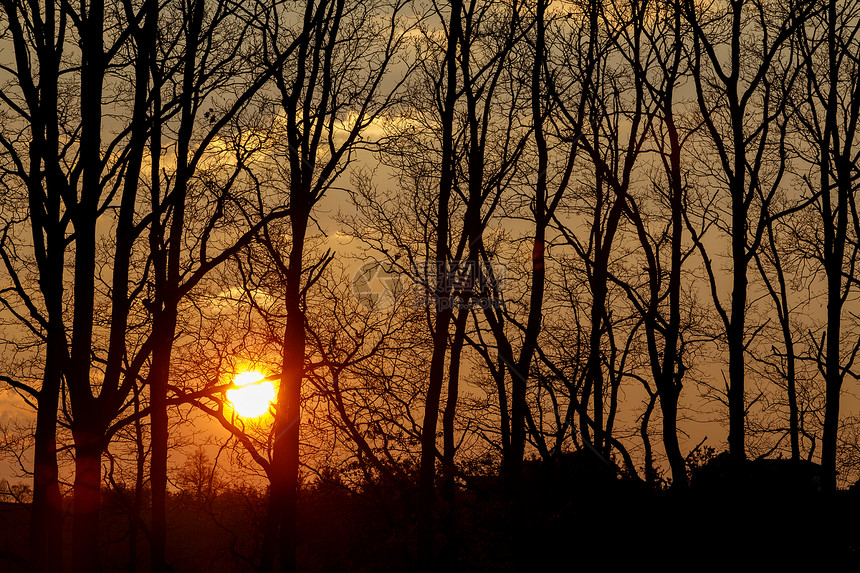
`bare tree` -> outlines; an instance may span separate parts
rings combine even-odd
[[[6,29],[15,56],[8,83],[3,86],[2,98],[10,129],[22,128],[31,132],[26,141],[5,130],[1,141],[11,169],[6,170],[5,184],[24,189],[22,217],[5,227],[3,255],[6,269],[16,287],[7,293],[25,306],[27,314],[17,314],[23,325],[46,343],[45,366],[40,390],[28,390],[38,401],[35,457],[34,516],[31,526],[31,566],[36,570],[59,570],[61,566],[59,491],[57,487],[56,428],[61,384],[65,381],[75,402],[78,423],[72,427],[78,449],[75,506],[75,567],[85,569],[86,551],[96,552],[92,538],[97,528],[99,458],[90,456],[93,450],[100,452],[98,439],[90,436],[85,424],[100,423],[93,396],[86,397],[91,384],[90,365],[95,309],[96,220],[112,202],[120,187],[114,169],[129,170],[120,217],[127,225],[131,221],[146,130],[149,48],[141,39],[142,10],[125,5],[137,34],[110,38],[106,54],[102,29],[106,18],[103,5],[97,3],[82,17],[51,2],[41,6],[8,1],[3,4]],[[102,149],[102,99],[108,60],[132,75],[116,105],[127,109],[133,121],[114,132]],[[14,252],[23,245],[12,243],[13,224],[28,226],[35,261],[31,267],[22,267]],[[109,409],[118,407],[120,354],[108,370],[101,392]],[[124,271],[117,270],[115,300],[122,301],[127,293],[127,264]],[[129,259],[128,234],[118,238],[117,256],[121,265]],[[122,50],[133,43],[141,55],[136,63],[128,60]],[[71,299],[67,296],[67,260],[73,256]],[[109,157],[122,141],[125,147],[116,160]],[[75,309],[71,325],[66,322],[68,309]]]
[[[635,228],[645,261],[642,284],[621,283],[643,320],[648,361],[659,399],[662,423],[662,439],[671,470],[673,487],[687,487],[686,463],[678,442],[678,418],[679,398],[687,365],[683,355],[686,346],[682,313],[682,267],[693,250],[683,236],[686,229],[683,216],[687,202],[685,174],[682,170],[682,147],[685,135],[678,123],[676,93],[685,73],[683,39],[687,31],[679,6],[675,2],[656,3],[633,14],[632,33],[620,35],[631,48],[629,59],[648,90],[642,95],[652,100],[654,118],[650,126],[655,148],[661,160],[663,175],[652,182],[657,201],[654,213],[649,212],[647,199],[630,203],[629,216]],[[643,61],[635,48],[642,41],[649,57]],[[670,214],[664,218],[656,214],[665,208]],[[656,225],[645,219],[660,221]]]
[[[246,105],[249,97],[263,85],[271,72],[251,72],[240,64],[239,51],[252,29],[238,4],[219,3],[206,13],[201,2],[190,12],[177,10],[177,36],[161,35],[163,51],[156,47],[162,14],[156,2],[118,4],[115,11],[98,2],[74,12],[70,7],[32,6],[12,2],[3,4],[16,63],[2,97],[6,114],[33,134],[28,142],[4,134],[2,142],[11,167],[6,179],[27,190],[27,217],[15,224],[29,224],[37,264],[25,271],[37,280],[38,287],[21,281],[12,293],[28,310],[21,323],[49,343],[42,388],[37,417],[43,420],[39,435],[38,498],[32,548],[35,567],[53,568],[59,558],[58,519],[46,519],[56,502],[54,443],[58,392],[64,383],[69,401],[61,405],[69,417],[75,450],[73,561],[75,570],[89,571],[97,569],[101,464],[113,421],[132,405],[133,390],[144,374],[151,379],[157,411],[161,411],[159,383],[166,374],[177,302],[212,268],[255,233],[216,245],[211,236],[228,204],[233,184],[221,188],[213,204],[221,206],[203,215],[192,260],[180,282],[179,253],[187,220],[183,213],[188,184],[218,134]],[[177,177],[166,177],[176,184],[167,198],[160,195],[162,127],[179,115]],[[207,124],[193,153],[189,150],[196,113],[211,92],[229,85],[233,92],[217,117]],[[6,250],[6,271],[19,278],[25,267]],[[163,490],[157,444],[164,434],[156,423],[156,486]],[[160,560],[158,539],[164,537],[156,507],[156,569]],[[145,155],[156,117],[157,121],[150,157]],[[141,192],[149,183],[151,194],[149,210]],[[157,348],[158,359],[148,371],[150,353]],[[172,231],[165,237],[163,222],[172,218]],[[173,252],[161,259],[165,238]],[[143,248],[148,233],[153,252]],[[144,316],[154,315],[152,329]],[[33,304],[37,293],[45,302]]]
[[[581,260],[590,293],[588,351],[581,384],[578,402],[579,431],[584,444],[606,460],[618,442],[611,435],[617,404],[618,391],[624,372],[628,343],[618,344],[616,325],[621,328],[624,320],[609,309],[613,257],[617,255],[625,221],[635,207],[631,192],[633,170],[649,131],[650,115],[644,96],[645,88],[642,73],[632,63],[649,56],[637,42],[629,41],[631,55],[624,54],[616,41],[616,18],[624,21],[626,6],[609,5],[605,10],[598,3],[587,3],[581,7],[583,22],[587,22],[588,43],[568,56],[583,60],[577,66],[585,75],[581,82],[582,95],[571,101],[558,82],[550,86],[558,107],[558,119],[568,140],[575,142],[582,148],[585,160],[575,173],[581,180],[581,191],[565,205],[565,210],[554,218],[562,242],[570,247]],[[580,225],[587,227],[587,237],[580,236],[573,229]],[[641,25],[632,20],[632,34],[641,35]]]
[[[385,193],[368,186],[353,195],[361,215],[352,225],[361,239],[373,246],[392,267],[413,278],[424,296],[426,328],[432,339],[421,435],[421,467],[419,481],[418,544],[422,567],[433,567],[434,551],[432,537],[437,457],[442,458],[443,485],[449,509],[453,509],[456,467],[456,424],[463,358],[470,316],[495,316],[492,307],[482,311],[476,304],[482,297],[489,298],[493,277],[487,275],[488,261],[483,236],[515,174],[529,132],[523,121],[528,105],[527,92],[518,79],[520,61],[514,47],[530,25],[521,23],[523,5],[517,2],[501,5],[455,2],[435,7],[422,32],[420,50],[421,68],[412,84],[398,124],[393,124],[391,142],[382,161],[398,170],[399,181],[412,195],[385,199]],[[443,448],[439,457],[436,437],[441,412]],[[380,240],[359,230],[367,224],[379,231]],[[407,223],[415,225],[415,230],[406,229],[396,210],[404,209]],[[447,375],[444,409],[441,404]]]
[[[274,168],[287,184],[287,192],[278,195],[290,206],[289,229],[265,226],[260,239],[281,282],[286,319],[283,332],[279,389],[273,429],[274,442],[271,470],[272,485],[268,521],[269,538],[278,544],[264,548],[262,571],[274,570],[277,548],[282,572],[296,570],[296,505],[298,493],[300,419],[302,386],[306,378],[306,294],[331,259],[328,252],[307,267],[305,259],[309,228],[313,224],[315,207],[335,185],[361,149],[375,146],[376,142],[367,136],[368,128],[379,122],[398,96],[400,86],[408,75],[408,64],[399,60],[408,28],[404,21],[407,4],[401,1],[366,4],[335,0],[307,3],[302,14],[272,14],[263,45],[264,58],[274,69],[274,96],[264,109],[274,123],[281,123],[271,152]],[[293,55],[289,54],[296,37],[304,38]],[[394,78],[395,66],[400,66],[401,77]],[[287,254],[280,249],[285,237]]]
[[[803,178],[816,217],[814,226],[803,226],[797,234],[806,251],[819,265],[826,278],[826,286],[821,296],[826,297],[826,325],[821,337],[813,340],[813,352],[825,381],[826,395],[821,457],[825,488],[835,490],[837,481],[836,466],[841,394],[845,374],[854,375],[852,369],[860,347],[845,320],[846,306],[853,299],[860,232],[856,201],[858,156],[858,124],[860,120],[860,62],[857,57],[860,28],[860,17],[855,4],[831,2],[823,5],[796,27],[794,42],[800,61],[798,84],[791,94],[802,154]]]
[[[684,6],[685,16],[694,33],[690,62],[704,134],[713,155],[715,167],[706,167],[709,179],[720,182],[721,193],[716,198],[706,197],[711,221],[729,236],[732,286],[729,307],[724,304],[711,256],[698,233],[691,227],[709,276],[714,304],[723,324],[728,355],[729,450],[734,461],[745,461],[744,427],[747,411],[745,392],[745,350],[749,342],[746,317],[749,311],[748,284],[748,266],[761,245],[771,204],[785,171],[785,161],[773,155],[784,129],[779,129],[786,101],[773,86],[776,61],[787,51],[789,38],[815,7],[812,3],[799,2],[772,6],[738,0],[725,5],[704,7],[689,1]],[[749,43],[741,38],[755,39]]]

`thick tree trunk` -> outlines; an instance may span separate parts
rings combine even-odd
[[[732,74],[726,84],[727,95],[730,118],[733,161],[729,184],[731,197],[731,238],[732,288],[730,316],[726,331],[729,357],[729,386],[728,390],[729,422],[728,446],[731,459],[737,464],[746,461],[745,442],[745,324],[748,282],[747,277],[749,206],[746,200],[747,143],[744,129],[745,112],[738,90],[738,82],[741,66],[741,46],[742,4],[732,4],[731,67]]]
[[[735,144],[734,173],[730,184],[732,200],[731,229],[732,287],[730,321],[726,330],[729,358],[729,386],[728,390],[729,422],[728,442],[731,459],[737,463],[746,461],[745,444],[745,340],[744,334],[746,313],[748,278],[747,280],[748,226],[749,209],[746,203],[745,174],[746,168],[744,120],[743,110],[739,108],[736,76],[728,86],[730,110],[732,119],[733,140]],[[733,46],[732,61],[734,70],[739,69],[739,47]],[[739,15],[735,15],[734,27],[740,27]],[[740,33],[736,28],[735,35]],[[736,42],[740,39],[733,37]]]
[[[60,383],[60,371],[61,357],[57,345],[65,342],[54,335],[54,340],[49,343],[45,364],[42,387],[39,393],[34,448],[34,480],[32,510],[30,530],[30,568],[36,573],[54,573],[62,570],[62,498],[59,490],[56,433]]]
[[[646,484],[650,487],[655,487],[656,483],[656,472],[654,466],[654,462],[650,437],[648,431],[650,420],[657,398],[657,393],[651,393],[645,410],[641,418],[639,432],[643,443],[644,451],[644,471]],[[651,389],[648,389],[649,394]]]
[[[823,471],[823,486],[826,491],[836,491],[836,467],[839,415],[843,377],[841,363],[841,314],[843,303],[842,272],[844,245],[844,230],[847,225],[847,202],[840,199],[839,212],[837,216],[836,235],[830,250],[824,247],[828,256],[826,261],[827,283],[827,314],[825,364],[825,394],[826,398],[823,429],[821,462]]]
[[[459,393],[459,381],[460,359],[465,340],[465,333],[469,310],[463,307],[459,312],[455,322],[455,332],[451,347],[451,354],[449,370],[447,399],[443,415],[443,461],[442,465],[443,491],[446,499],[451,506],[454,502],[455,484],[455,466],[454,462],[455,446],[455,419]]]
[[[168,317],[156,318],[155,327],[165,335],[159,338],[159,348],[154,349],[152,370],[149,377],[151,413],[151,435],[152,447],[150,462],[150,480],[152,496],[151,568],[153,572],[166,571],[166,513],[168,442],[167,386],[171,350],[173,338],[173,329],[163,323]],[[175,326],[175,316],[172,324]]]
[[[734,260],[736,267],[734,271],[734,288],[732,298],[732,317],[727,333],[729,357],[729,384],[728,393],[729,415],[729,434],[728,439],[730,456],[736,462],[742,462],[746,460],[745,447],[745,375],[744,368],[745,354],[743,333],[746,309],[746,276],[744,259],[745,253],[735,253]],[[741,229],[745,229],[745,223],[735,222],[741,225]]]
[[[100,570],[99,533],[101,459],[105,429],[99,402],[94,395],[90,380],[95,311],[96,229],[102,185],[102,102],[105,77],[105,56],[103,46],[104,4],[103,0],[94,0],[88,7],[86,20],[82,24],[81,50],[82,54],[80,107],[81,123],[79,152],[81,171],[80,199],[76,202],[72,219],[75,231],[74,276],[74,308],[69,366],[64,373],[68,387],[74,421],[72,427],[75,449],[73,568],[76,573],[94,573]]]
[[[678,396],[677,392],[660,393],[662,417],[662,431],[663,443],[672,473],[672,486],[683,488],[687,486],[686,464],[679,445],[677,431],[677,408]]]
[[[587,365],[588,373],[584,390],[583,403],[587,406],[590,397],[593,401],[593,411],[592,418],[593,424],[591,438],[589,441],[587,431],[590,426],[586,423],[581,424],[584,432],[583,441],[593,444],[597,451],[603,451],[603,374],[601,362],[601,353],[602,331],[605,313],[606,279],[601,269],[596,274],[592,289],[591,328],[589,339],[589,355]]]
[[[281,573],[294,573],[297,569],[296,557],[297,539],[297,503],[299,495],[299,449],[302,383],[304,378],[304,364],[306,340],[304,312],[302,308],[301,295],[302,266],[305,240],[310,214],[310,207],[303,201],[307,196],[307,192],[297,186],[291,192],[291,224],[292,242],[286,279],[286,298],[287,321],[284,334],[280,386],[278,392],[276,416],[273,429],[274,434],[270,512],[267,523],[267,535],[276,537],[279,550]],[[267,546],[263,564],[263,571],[271,571],[274,565],[272,553]]]
[[[35,434],[34,461],[34,481],[31,524],[30,529],[30,566],[35,573],[62,571],[62,500],[58,483],[58,467],[56,453],[56,396],[53,400],[55,406],[51,415],[49,405],[52,399],[40,400]]]
[[[285,409],[283,423],[279,428],[276,440],[277,454],[283,459],[283,474],[277,477],[283,481],[281,485],[282,493],[275,498],[281,505],[279,509],[281,537],[280,544],[280,569],[282,573],[292,573],[296,571],[297,528],[296,524],[299,489],[299,454],[301,386],[303,378],[305,341],[304,318],[297,304],[289,306],[283,357],[283,374],[279,405]]]
[[[100,483],[100,462],[105,427],[100,427],[100,412],[98,401],[93,397],[90,382],[90,350],[92,346],[94,307],[94,258],[95,252],[94,221],[82,216],[83,221],[76,229],[77,236],[75,259],[75,306],[71,356],[68,369],[65,373],[73,410],[74,421],[72,427],[75,450],[75,477],[73,493],[74,497],[73,566],[75,573],[94,573],[100,570],[99,539]]]
[[[102,439],[103,433],[88,427],[86,430],[78,430],[74,431],[75,447],[74,515],[73,546],[72,556],[73,560],[73,569],[75,573],[96,573],[101,570],[99,544],[99,527]]]
[[[800,461],[800,448],[799,411],[797,399],[796,376],[796,369],[793,340],[792,341],[786,318],[786,324],[784,330],[784,337],[786,348],[787,372],[786,370],[787,388],[787,393],[789,409],[789,430],[791,457],[793,461]],[[789,310],[786,305],[784,310]]]
[[[152,496],[151,566],[154,573],[167,570],[166,548],[167,542],[167,519],[166,515],[169,420],[167,407],[168,385],[173,344],[176,331],[178,309],[175,294],[179,281],[179,256],[178,251],[184,217],[185,197],[182,193],[178,198],[171,230],[171,248],[167,257],[167,280],[160,283],[159,301],[164,307],[156,312],[153,327],[153,335],[156,341],[152,352],[152,364],[148,380],[150,393],[152,450],[150,461],[150,477]]]
[[[135,573],[138,568],[138,541],[143,503],[146,451],[141,420],[136,418],[134,424],[137,453],[135,480],[135,486],[133,496],[133,502],[129,518],[129,544],[128,548],[129,568],[129,573]],[[139,391],[135,388],[134,401],[135,414],[139,414],[140,408]]]

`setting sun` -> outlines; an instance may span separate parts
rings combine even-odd
[[[233,408],[241,417],[254,418],[261,416],[267,412],[270,404],[275,398],[275,390],[273,382],[265,380],[265,376],[258,372],[253,371],[240,374],[232,381],[237,387],[227,391],[226,395]]]

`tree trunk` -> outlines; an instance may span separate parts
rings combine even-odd
[[[681,146],[674,119],[672,98],[676,80],[673,72],[669,80],[666,102],[666,124],[670,142],[670,155],[668,175],[671,192],[672,221],[671,226],[671,267],[669,271],[669,323],[664,335],[664,359],[657,377],[663,383],[658,385],[663,421],[663,442],[672,473],[672,485],[677,488],[685,488],[688,484],[686,463],[679,446],[677,431],[677,416],[679,396],[682,388],[684,369],[681,346],[681,276],[683,260],[684,198],[685,191],[681,169]],[[676,38],[679,46],[674,69],[676,74],[680,55],[681,32],[680,27],[680,15],[675,13]],[[657,292],[653,292],[652,303],[655,309],[659,306]],[[653,356],[652,360],[659,361],[659,356]],[[656,325],[652,324],[652,334],[656,329]]]
[[[60,191],[64,182],[58,180],[55,167],[59,149],[58,88],[60,55],[53,50],[41,50],[39,60],[39,86],[42,110],[37,106],[31,109],[31,122],[29,208],[34,249],[42,262],[39,269],[41,290],[45,300],[49,323],[42,386],[39,392],[34,441],[34,482],[29,544],[31,569],[36,573],[62,571],[62,497],[59,490],[56,433],[60,389],[62,381],[61,367],[67,351],[63,303],[63,278],[65,250],[65,224],[60,223]],[[46,44],[55,42],[55,5],[47,2],[44,7]],[[6,10],[7,17],[16,18],[13,10]],[[42,160],[47,166],[42,179]]]
[[[34,481],[31,524],[30,529],[30,544],[31,568],[35,573],[62,571],[62,497],[59,490],[56,438],[56,420],[58,388],[48,389],[43,386],[40,396],[35,435],[34,460]]]
[[[438,421],[440,396],[443,382],[445,358],[447,353],[449,325],[452,313],[449,297],[450,292],[448,270],[450,260],[448,243],[449,235],[448,209],[455,176],[454,167],[453,133],[454,109],[457,98],[457,63],[456,58],[461,26],[461,4],[459,0],[454,0],[451,5],[451,12],[446,51],[446,81],[442,114],[442,160],[440,176],[436,226],[435,264],[437,270],[436,287],[430,302],[435,305],[433,347],[421,434],[421,446],[417,535],[418,562],[421,568],[431,572],[434,568],[433,519],[436,448],[436,432]]]
[[[824,373],[826,388],[825,393],[826,397],[823,429],[821,462],[823,473],[823,488],[833,493],[836,489],[836,466],[839,417],[842,384],[844,376],[841,364],[841,313],[850,283],[843,288],[843,279],[849,210],[853,192],[853,185],[850,164],[839,152],[837,122],[838,104],[837,97],[839,82],[836,61],[837,44],[836,31],[836,3],[830,3],[827,16],[828,33],[827,44],[830,77],[824,133],[820,146],[820,185],[824,233],[824,268],[827,278],[827,315],[825,361]],[[831,184],[830,170],[835,167],[836,174],[835,180],[836,206],[831,205]],[[854,135],[846,134],[847,139]]]
[[[277,498],[280,502],[281,531],[280,552],[280,569],[282,573],[292,573],[296,571],[297,528],[296,526],[299,477],[300,402],[305,343],[304,321],[301,312],[296,305],[289,307],[283,358],[284,374],[281,381],[284,387],[280,392],[285,401],[279,400],[279,405],[285,404],[283,433],[276,441],[280,447],[279,455],[283,457],[285,473],[281,477],[283,493]]]
[[[431,363],[421,435],[421,450],[419,484],[418,547],[418,558],[422,567],[429,571],[433,571],[433,511],[435,495],[436,431],[438,422],[439,406],[443,380],[445,356],[447,352],[447,341],[451,312],[450,308],[444,308],[438,298],[436,303],[441,308],[437,309],[433,342],[434,347]]]
[[[600,229],[600,200],[595,210],[592,231],[595,247],[592,275],[590,281],[592,294],[591,319],[591,329],[589,337],[589,350],[586,368],[587,368],[581,401],[580,418],[580,429],[583,442],[587,445],[594,445],[598,452],[602,452],[604,448],[603,383],[603,375],[601,361],[601,344],[605,321],[607,320],[606,309],[607,279],[609,256],[622,212],[622,200],[616,199],[607,215],[605,231]],[[590,424],[587,416],[588,404],[593,394],[594,414]],[[598,184],[598,194],[603,186]],[[590,427],[594,434],[588,434]]]
[[[100,571],[99,528],[102,439],[103,433],[91,428],[74,431],[75,447],[74,516],[73,547],[73,569],[75,573],[96,573]]]
[[[292,243],[286,280],[286,297],[287,323],[284,332],[281,379],[278,395],[274,435],[271,494],[269,526],[277,522],[279,529],[280,572],[291,573],[296,571],[297,526],[296,522],[299,491],[299,448],[301,405],[301,389],[304,376],[304,364],[306,340],[305,321],[301,298],[302,288],[301,284],[305,237],[310,216],[310,208],[301,199],[308,197],[305,190],[295,187],[291,192],[291,223]],[[268,567],[270,556],[266,556],[267,561],[264,565]]]
[[[152,227],[155,241],[152,245],[156,278],[156,307],[153,328],[154,345],[149,379],[151,396],[151,428],[152,450],[151,457],[152,525],[151,566],[154,573],[167,570],[167,519],[166,515],[169,424],[167,408],[168,382],[178,314],[178,291],[181,280],[181,260],[188,188],[191,172],[189,164],[189,148],[196,114],[194,100],[197,51],[203,18],[204,1],[198,0],[193,3],[191,16],[187,26],[187,40],[182,81],[183,89],[180,101],[180,122],[177,138],[175,186],[162,205],[160,196],[154,195],[153,211],[158,212],[158,207],[169,205],[172,209],[168,240],[164,243],[158,241],[163,230],[159,221],[154,221]],[[151,154],[155,165],[155,155],[160,153],[160,125],[157,120],[151,138]],[[158,190],[160,174],[153,169],[153,190]],[[157,14],[151,14],[146,17],[157,21]]]
[[[734,173],[730,183],[732,200],[731,241],[732,273],[733,286],[731,298],[731,318],[726,332],[729,356],[729,384],[728,393],[729,417],[729,452],[733,462],[740,463],[746,461],[745,444],[745,346],[744,333],[747,297],[747,251],[748,207],[746,203],[745,174],[746,167],[744,123],[744,112],[738,107],[737,76],[734,76],[728,87],[734,145]],[[739,47],[733,46],[732,61],[734,70],[739,69]],[[740,27],[740,15],[736,13],[734,27]],[[735,36],[740,33],[735,29]]]
[[[34,480],[32,510],[30,529],[30,568],[37,573],[54,573],[62,570],[62,497],[59,490],[56,433],[62,357],[59,346],[65,342],[62,336],[53,335],[49,341],[43,377],[42,387],[39,393],[35,435],[34,436]]]
[[[733,225],[738,225],[733,230],[733,240],[734,284],[732,299],[731,319],[727,334],[729,357],[729,386],[728,393],[729,415],[729,433],[728,437],[730,457],[737,463],[745,462],[745,379],[744,364],[745,360],[744,337],[744,330],[746,307],[747,284],[745,259],[746,253],[746,214],[734,217]]]
[[[167,382],[169,373],[170,356],[173,339],[173,328],[163,322],[171,320],[162,314],[157,316],[154,325],[164,336],[159,336],[157,348],[154,348],[152,369],[149,378],[151,414],[151,435],[150,482],[152,495],[151,510],[152,514],[151,557],[151,568],[153,572],[161,572],[166,570],[166,511],[168,444]],[[172,323],[175,328],[175,314]]]
[[[648,486],[652,488],[656,487],[656,474],[653,457],[651,441],[648,431],[651,416],[653,412],[658,393],[651,393],[650,387],[645,389],[649,392],[649,400],[647,404],[646,409],[641,418],[639,432],[643,443],[644,451],[644,467],[645,481]]]
[[[455,332],[451,347],[451,355],[449,368],[448,391],[443,417],[443,460],[442,464],[443,486],[444,495],[450,506],[454,504],[455,484],[455,466],[454,462],[455,444],[454,426],[459,390],[460,357],[465,340],[466,324],[469,312],[467,308],[461,308],[455,322]]]
[[[837,186],[839,195],[846,194],[838,199],[835,234],[829,230],[825,230],[825,270],[827,274],[827,313],[825,367],[826,398],[822,440],[822,449],[821,460],[823,472],[823,486],[826,491],[836,491],[836,465],[839,415],[843,377],[841,362],[841,313],[843,305],[843,289],[842,285],[845,232],[847,225],[847,190]],[[830,213],[829,201],[825,201],[825,213]],[[823,189],[824,197],[828,195],[828,189]]]
[[[679,445],[677,431],[677,411],[678,393],[673,391],[660,394],[662,417],[662,431],[663,443],[672,473],[672,486],[683,488],[687,486],[686,464]]]
[[[138,542],[143,504],[143,495],[145,471],[146,453],[142,424],[140,418],[135,418],[134,425],[137,454],[134,492],[129,525],[129,544],[128,548],[129,566],[129,573],[135,573],[138,568]],[[139,390],[136,388],[134,392],[134,404],[135,414],[139,414],[140,408]]]

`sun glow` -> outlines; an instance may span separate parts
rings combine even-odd
[[[234,410],[239,415],[246,418],[254,418],[259,417],[268,412],[269,406],[275,399],[275,388],[273,382],[265,380],[265,375],[255,371],[240,373],[233,381],[233,384],[238,387],[227,390],[226,395]]]

